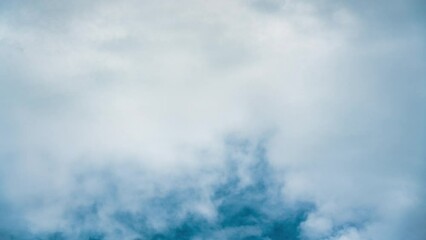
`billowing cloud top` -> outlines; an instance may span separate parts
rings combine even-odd
[[[425,240],[426,230],[426,3],[421,0],[360,1],[258,0],[161,0],[29,1],[0,1],[0,239],[188,239],[381,240]]]

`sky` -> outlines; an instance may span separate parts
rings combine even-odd
[[[149,0],[38,1],[22,0],[18,1],[0,1],[0,239],[31,240],[111,240],[115,239],[146,240],[173,239],[278,240],[425,240],[426,235],[426,3],[422,0],[337,1],[327,0]]]

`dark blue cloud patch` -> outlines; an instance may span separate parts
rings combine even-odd
[[[197,196],[197,190],[181,190],[174,192],[163,198],[154,199],[150,205],[157,213],[166,212],[171,221],[168,230],[159,232],[148,228],[139,228],[134,225],[139,222],[139,226],[146,226],[146,219],[141,218],[137,215],[121,215],[119,221],[127,226],[142,236],[152,239],[290,239],[299,239],[299,225],[306,218],[306,214],[310,209],[309,204],[296,210],[292,210],[286,207],[280,196],[280,187],[273,179],[273,173],[265,157],[265,149],[262,143],[253,144],[244,140],[231,140],[228,144],[230,153],[225,176],[223,181],[215,185],[212,192],[211,200],[215,208],[217,216],[214,220],[207,219],[202,215],[191,211],[180,220],[176,217],[181,210],[180,208],[189,197]],[[244,180],[237,173],[245,166],[244,175],[250,180]],[[251,163],[241,161],[241,157]]]
[[[80,186],[84,186],[86,182],[95,181],[102,186],[97,188],[98,193],[86,193],[85,187],[81,187],[74,196],[63,217],[66,222],[66,226],[53,231],[37,232],[32,232],[28,229],[22,232],[9,230],[7,235],[2,235],[3,239],[27,239],[31,238],[44,239],[114,239],[118,238],[127,239],[261,239],[300,239],[300,224],[306,219],[307,213],[313,209],[312,205],[302,203],[298,209],[291,209],[287,207],[281,196],[282,186],[274,180],[274,172],[268,163],[264,141],[254,142],[243,139],[235,138],[227,142],[227,162],[221,172],[216,172],[217,177],[214,183],[208,188],[208,200],[203,193],[206,189],[195,181],[179,181],[167,191],[160,190],[152,195],[142,192],[132,191],[128,193],[135,196],[123,196],[119,189],[125,187],[120,185],[123,181],[117,180],[117,173],[111,168],[107,174],[104,170],[83,171],[75,177]],[[209,202],[213,216],[207,216],[203,212],[197,211],[196,204],[202,202]],[[138,203],[136,209],[123,205],[121,199],[126,197],[134,197]],[[206,177],[200,174],[199,178]]]
[[[249,154],[254,155],[254,160],[247,166],[246,172],[249,179],[246,184],[238,175],[232,173],[238,172],[241,162],[238,158],[230,159],[229,164],[227,178],[224,184],[220,185],[217,189],[214,196],[216,202],[218,202],[219,224],[222,229],[231,229],[233,233],[241,237],[245,234],[245,230],[249,229],[253,230],[246,237],[257,239],[291,239],[299,239],[298,226],[305,217],[305,212],[309,209],[307,205],[297,211],[293,211],[286,207],[281,196],[281,186],[274,181],[274,174],[267,161],[266,156],[266,150],[262,141],[253,145],[249,141],[231,140],[230,145],[233,152],[239,152],[243,156]]]

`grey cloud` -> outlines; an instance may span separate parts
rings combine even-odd
[[[421,227],[426,218],[423,210],[426,130],[425,125],[425,65],[424,4],[420,1],[337,2],[331,1],[225,1],[203,2],[188,0],[179,3],[165,1],[112,1],[2,2],[0,14],[0,132],[0,210],[5,219],[0,221],[0,236],[4,238],[86,239],[175,239],[282,239],[284,235],[291,239],[424,239],[425,233]],[[239,136],[239,140],[228,140],[230,135]]]

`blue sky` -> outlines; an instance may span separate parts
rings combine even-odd
[[[0,239],[191,239],[420,240],[426,238],[425,174],[426,142],[426,4],[419,0],[362,1],[296,0],[138,1],[134,0],[42,1],[2,1],[0,7]]]

